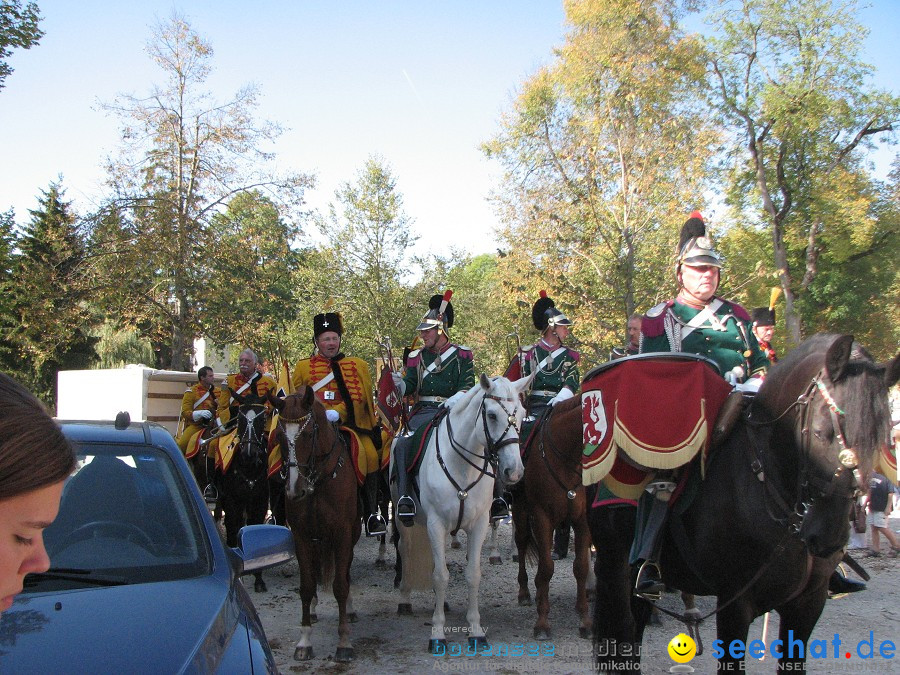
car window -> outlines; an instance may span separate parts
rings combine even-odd
[[[66,482],[57,519],[45,532],[45,542],[52,566],[47,581],[56,585],[77,584],[78,574],[84,575],[84,583],[91,583],[90,572],[102,579],[129,584],[189,578],[210,572],[210,547],[196,507],[188,492],[183,476],[164,451],[150,446],[77,443],[77,468]],[[29,590],[46,590],[40,587]]]

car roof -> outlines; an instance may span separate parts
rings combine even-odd
[[[150,422],[132,422],[122,428],[117,428],[115,421],[81,420],[57,420],[67,438],[74,442],[102,442],[122,444],[145,445],[151,445],[164,448],[170,451],[180,452],[171,435],[166,428],[158,424]]]

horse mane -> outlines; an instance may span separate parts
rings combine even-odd
[[[849,361],[840,380],[833,385],[839,393],[835,395],[845,415],[844,420],[844,430],[849,444],[865,453],[876,452],[886,441],[885,432],[890,426],[889,412],[887,406],[885,380],[885,366],[874,361],[868,351],[854,340]],[[825,357],[829,349],[841,335],[829,333],[820,333],[811,337],[789,353],[770,370],[760,391],[760,398],[764,400],[777,397],[778,392],[786,392],[790,395],[797,395],[797,384],[805,388],[816,374],[825,367]]]

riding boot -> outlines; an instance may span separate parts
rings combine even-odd
[[[367,514],[365,522],[366,537],[382,536],[386,533],[386,524],[382,516],[378,511],[377,499],[377,495],[379,475],[377,471],[366,475],[362,492],[364,512]]]
[[[650,495],[643,495],[639,507],[649,508],[649,514],[643,525],[639,542],[637,536],[633,545],[639,547],[638,559],[643,561],[639,568],[635,582],[635,592],[657,600],[665,588],[659,564],[664,529],[668,516],[668,497],[675,485],[663,480],[649,484],[645,489]],[[665,499],[661,499],[656,495],[661,492],[665,494]]]
[[[502,481],[495,479],[494,486],[494,498],[490,510],[490,521],[493,522],[501,521],[509,516],[509,507],[504,495],[504,491]]]
[[[740,391],[736,390],[731,392],[723,404],[718,414],[713,427],[710,444],[710,449],[716,448],[727,438],[744,409],[744,394]]]
[[[558,560],[566,558],[568,554],[571,528],[569,521],[567,519],[555,529],[553,550],[551,556],[553,560]]]
[[[408,477],[406,464],[408,448],[411,443],[411,438],[401,437],[395,447],[394,458],[397,481],[397,489],[399,497],[396,506],[396,517],[404,526],[409,527],[413,525],[416,512],[416,505],[408,491]]]

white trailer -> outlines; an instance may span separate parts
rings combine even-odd
[[[78,370],[60,371],[58,377],[57,418],[72,420],[113,420],[120,411],[128,411],[132,420],[156,421],[175,435],[181,410],[181,401],[185,390],[197,382],[197,373],[151,369],[142,365],[129,365],[119,369]],[[216,373],[216,382],[224,382],[225,374]]]

